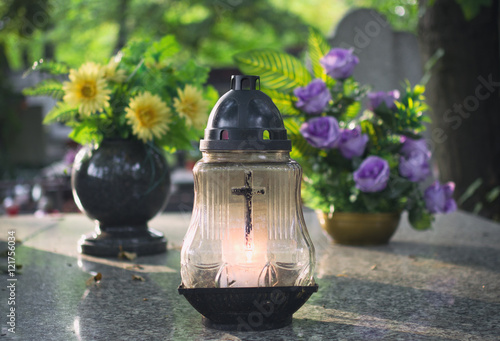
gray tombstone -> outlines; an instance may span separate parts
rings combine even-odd
[[[26,167],[37,167],[45,165],[45,138],[42,127],[42,122],[43,118],[42,113],[42,108],[38,106],[33,106],[22,110],[18,110],[17,114],[21,122],[21,128],[16,137],[11,142],[11,159],[14,164]]]
[[[373,86],[373,91],[386,91],[402,88],[401,84],[408,79],[413,86],[419,82],[423,74],[417,39],[413,33],[394,31],[382,15],[371,9],[357,9],[350,12],[340,21],[330,41],[332,47],[353,48],[360,61],[354,72],[354,78],[360,83]]]
[[[26,113],[20,113],[22,121],[22,127],[18,138],[13,142],[15,153],[13,160],[16,164],[30,166],[43,166],[61,160],[67,151],[66,143],[69,139],[68,135],[71,129],[60,124],[54,124],[46,126],[42,124],[43,119],[58,101],[50,97],[42,96],[28,96],[25,101],[27,108]],[[9,79],[15,91],[21,93],[24,88],[31,87],[37,84],[46,78],[43,74],[35,72],[25,76],[18,72],[11,74]]]

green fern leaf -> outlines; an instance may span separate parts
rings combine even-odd
[[[292,104],[297,100],[295,96],[291,94],[269,89],[263,89],[262,91],[271,97],[271,98],[280,111],[282,115],[287,116],[293,116],[300,115],[301,112]]]
[[[100,135],[99,134],[96,127],[89,125],[81,124],[79,125],[74,126],[72,131],[68,136],[76,142],[82,145],[94,143],[98,143],[101,141],[97,141],[96,142],[95,137]]]
[[[23,77],[24,77],[36,71],[48,73],[54,75],[61,75],[69,73],[69,66],[65,64],[60,62],[50,61],[43,61],[41,62],[35,62],[31,68],[24,72]]]
[[[308,40],[308,53],[311,63],[314,77],[323,79],[326,82],[328,78],[321,64],[320,63],[320,59],[330,51],[331,47],[321,34],[316,30],[310,27],[310,32]]]
[[[48,79],[41,82],[34,87],[24,89],[22,94],[29,96],[48,96],[52,97],[56,99],[60,99],[64,96],[64,92],[62,88],[62,83],[52,79]]]
[[[283,91],[288,91],[298,87],[307,85],[311,80],[311,75],[306,68],[303,63],[296,58],[285,53],[267,49],[262,49],[236,54],[233,58],[243,72],[252,75],[259,75],[264,88]]]
[[[314,153],[314,148],[306,141],[300,132],[300,126],[298,122],[292,119],[288,119],[283,122],[287,130],[288,137],[292,143],[292,150],[290,154],[291,158],[295,159],[299,159],[306,155]]]
[[[72,107],[67,104],[63,102],[59,102],[46,116],[43,121],[44,124],[50,124],[58,122],[64,123],[74,119],[77,116],[78,112],[77,108]]]

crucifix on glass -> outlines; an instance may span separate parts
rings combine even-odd
[[[253,203],[253,199],[254,195],[261,195],[265,194],[265,188],[257,188],[253,187],[253,176],[252,171],[245,171],[244,187],[232,188],[231,193],[235,195],[243,196],[245,201],[245,241],[247,249],[251,249],[251,238],[250,234],[253,228],[252,215]]]

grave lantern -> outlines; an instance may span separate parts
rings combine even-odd
[[[282,327],[292,322],[292,316],[318,288],[313,279],[315,260],[314,247],[309,236],[303,217],[300,192],[302,170],[299,164],[290,158],[291,145],[280,112],[269,97],[259,90],[260,80],[258,76],[231,76],[231,90],[221,97],[212,111],[200,146],[203,156],[194,168],[195,200],[190,226],[185,237],[181,253],[181,269],[182,283],[179,290],[202,315],[204,324],[213,328],[231,330],[262,330]]]

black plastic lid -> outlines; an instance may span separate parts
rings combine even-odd
[[[291,151],[291,142],[287,137],[287,132],[284,126],[282,116],[270,97],[260,90],[260,76],[254,76],[232,75],[231,80],[231,90],[221,97],[211,112],[205,131],[204,139],[200,141],[200,151],[223,150],[249,150],[268,151],[278,150]],[[268,131],[269,139],[263,139],[264,131]]]

